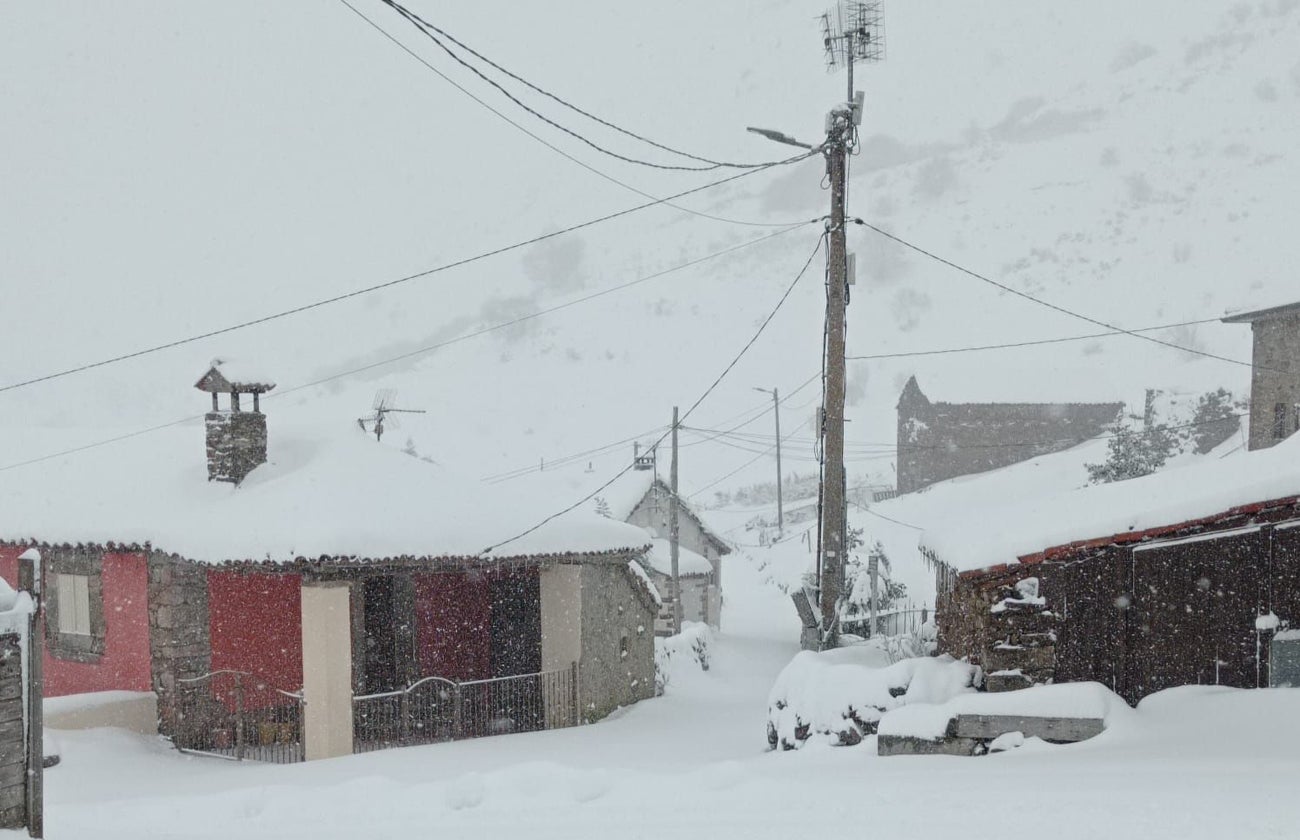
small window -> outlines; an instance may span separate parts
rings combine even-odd
[[[62,634],[90,636],[89,576],[85,575],[58,573],[55,577],[57,606],[58,633]]]
[[[1273,430],[1274,438],[1279,440],[1287,437],[1287,407],[1285,403],[1276,403]]]

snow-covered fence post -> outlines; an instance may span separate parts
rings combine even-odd
[[[25,693],[26,697],[27,737],[27,821],[29,836],[36,838],[43,837],[43,661],[44,639],[41,605],[41,553],[34,548],[26,551],[19,557],[20,588],[25,589],[30,595],[32,603],[28,620],[27,649],[21,653],[27,660]]]

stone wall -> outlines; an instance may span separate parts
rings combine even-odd
[[[84,663],[97,663],[105,652],[107,630],[103,611],[104,603],[103,580],[103,553],[98,547],[60,546],[43,549],[43,569],[50,582],[49,591],[51,596],[44,601],[46,645],[51,654],[60,659]],[[89,635],[59,632],[59,601],[54,584],[59,574],[79,575],[88,578]]]
[[[1054,681],[1057,663],[1056,647],[1059,618],[1048,605],[1024,598],[1015,585],[1022,577],[1038,581],[1034,592],[1045,596],[1047,591],[1039,578],[1029,578],[1030,568],[999,580],[974,582],[959,579],[953,591],[940,598],[936,614],[940,652],[980,665],[986,673],[986,688],[991,691],[1010,690]],[[1033,568],[1034,573],[1045,571],[1042,566]]]
[[[612,564],[584,564],[581,568],[581,626],[580,697],[583,719],[588,722],[603,718],[615,709],[653,696],[655,689],[654,638],[654,610],[648,596],[637,589],[631,579],[632,572],[622,563]]]
[[[1251,391],[1249,450],[1271,447],[1300,428],[1300,350],[1300,314],[1287,317],[1269,318],[1253,322],[1253,368]]]
[[[267,461],[267,425],[265,415],[259,412],[234,411],[226,412],[217,411],[206,414],[206,443],[209,480],[224,481],[239,484],[254,468]]]
[[[168,736],[175,732],[176,710],[172,701],[177,679],[207,674],[211,667],[211,650],[207,568],[161,552],[150,552],[148,559],[148,589],[152,687],[158,696],[159,732]]]
[[[1123,403],[1020,404],[1016,403],[956,403],[930,402],[912,377],[905,387],[897,407],[898,493],[913,492],[945,479],[992,470],[1068,448],[1101,433],[1122,411]]]
[[[19,828],[26,824],[26,749],[23,716],[21,642],[18,634],[0,635],[0,828]]]
[[[680,576],[683,620],[713,624],[716,627],[718,616],[710,613],[709,608],[710,578],[707,574]],[[673,611],[671,601],[672,577],[648,568],[647,573],[665,601],[659,614],[671,623]]]

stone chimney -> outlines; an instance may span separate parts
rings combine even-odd
[[[263,376],[255,376],[240,366],[223,359],[215,359],[206,374],[195,384],[196,388],[211,394],[212,409],[206,416],[206,449],[209,480],[223,481],[238,484],[254,469],[267,461],[267,428],[265,415],[260,411],[260,396],[274,388],[276,383]],[[229,394],[229,407],[222,411],[219,401],[219,394]],[[251,405],[241,404],[241,395],[251,395]]]

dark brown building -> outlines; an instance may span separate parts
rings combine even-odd
[[[897,482],[899,494],[916,491],[943,480],[992,470],[1069,448],[1100,434],[1122,411],[1124,403],[959,403],[931,402],[921,390],[914,376],[904,386],[897,407]]]
[[[1158,690],[1191,683],[1256,688],[1269,685],[1268,647],[1275,621],[1300,621],[1300,497],[1293,496],[1234,507],[1208,517],[1069,543],[1019,558],[1019,562],[958,574],[942,573],[937,613],[941,651],[982,664],[996,685],[1008,688],[1039,682],[1095,681],[1109,686],[1132,704]],[[1016,582],[1037,577],[1039,601],[1017,600]]]
[[[1252,374],[1249,427],[1249,449],[1254,450],[1270,447],[1300,429],[1300,302],[1235,314],[1223,319],[1224,323],[1250,323],[1253,333]]]

